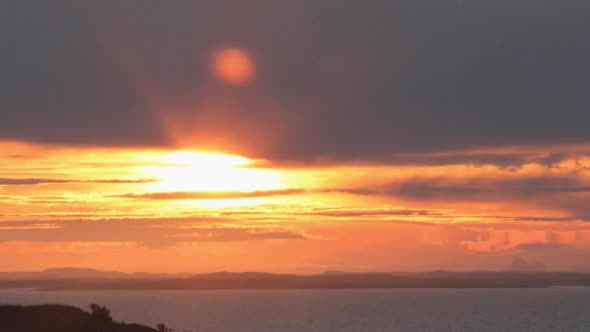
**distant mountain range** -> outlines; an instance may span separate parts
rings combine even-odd
[[[52,268],[41,271],[13,272],[0,272],[0,280],[27,280],[50,279],[71,279],[100,278],[114,278],[121,279],[136,278],[143,279],[182,278],[191,276],[194,274],[186,273],[149,273],[143,272],[127,273],[116,271],[106,271],[89,268],[59,267],[61,268]]]
[[[329,271],[322,274],[310,275],[280,274],[249,272],[238,273],[222,272],[200,274],[178,273],[128,273],[80,268],[57,268],[36,272],[8,272],[0,273],[0,288],[31,288],[49,290],[177,290],[220,289],[343,289],[366,288],[535,288],[557,286],[590,286],[590,273],[562,272],[455,272],[443,271],[421,272],[396,272],[355,273],[335,271]]]

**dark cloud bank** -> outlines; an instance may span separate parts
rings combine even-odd
[[[42,142],[93,145],[168,145],[171,141],[149,99],[154,95],[173,104],[192,103],[196,106],[165,111],[182,120],[194,120],[197,129],[214,128],[205,139],[193,143],[205,145],[218,140],[217,134],[231,140],[243,138],[245,151],[273,159],[300,160],[331,158],[350,160],[369,159],[376,155],[515,144],[588,142],[590,66],[590,48],[588,44],[590,2],[584,1],[517,0],[513,1],[412,1],[408,0],[338,1],[235,1],[223,0],[174,2],[147,0],[84,2],[69,0],[43,1],[8,1],[0,3],[0,117],[0,138]],[[259,64],[257,79],[244,88],[225,87],[211,79],[205,64],[212,50],[229,44],[247,48]],[[212,116],[201,117],[200,96],[212,92],[233,109],[222,117]],[[264,128],[257,128],[258,118],[280,118],[278,126],[290,127],[290,134],[276,137]],[[277,143],[262,152],[252,147],[269,140]],[[258,111],[271,100],[271,110]]]

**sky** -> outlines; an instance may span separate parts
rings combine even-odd
[[[327,271],[525,270],[530,269],[590,271],[590,111],[589,1],[518,0],[401,0],[197,1],[115,0],[93,1],[58,0],[41,2],[8,0],[0,4],[0,255],[2,271],[35,270],[64,265],[125,271],[184,272],[249,271],[312,273]]]

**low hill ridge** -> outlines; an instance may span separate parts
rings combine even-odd
[[[102,319],[98,319],[90,313],[78,308],[69,306],[51,304],[49,305],[21,306],[13,305],[0,305],[0,332],[157,332],[157,330],[143,325],[120,323],[112,321],[107,313],[107,320]]]

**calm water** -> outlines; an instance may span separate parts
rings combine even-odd
[[[72,292],[68,291],[46,292],[23,290],[0,290],[0,303],[21,304],[62,303],[86,308],[89,303],[97,303],[111,307],[115,319],[155,326],[158,322],[163,322],[181,332],[185,330],[214,332],[259,332],[282,331],[286,332],[349,331],[546,331],[590,331],[590,288],[552,288],[548,289],[425,289],[345,290],[185,291],[130,291]]]

